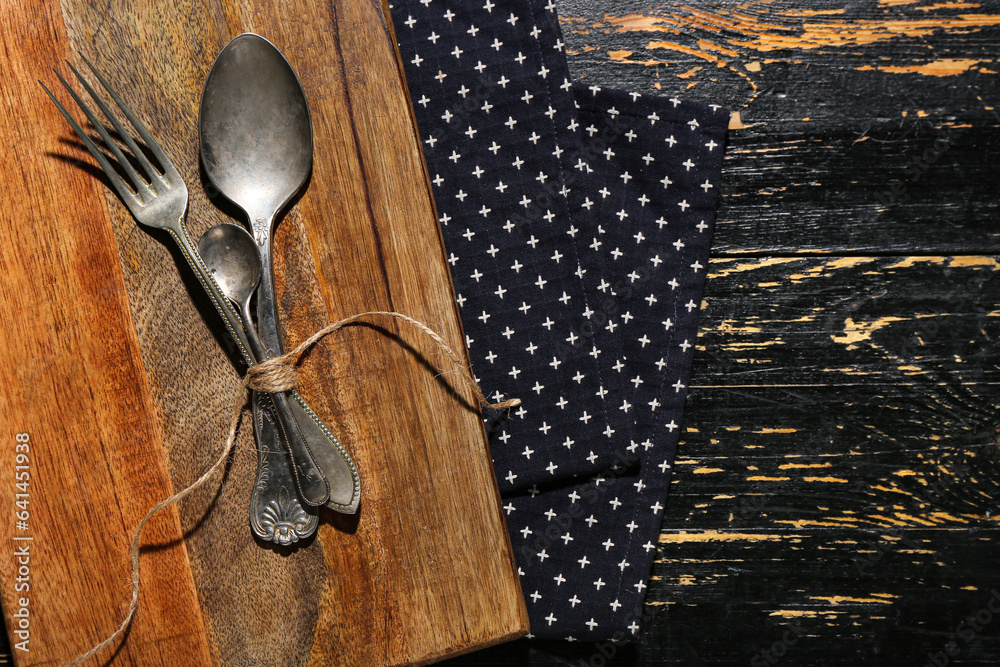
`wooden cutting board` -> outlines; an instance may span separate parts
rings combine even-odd
[[[6,209],[0,224],[0,462],[0,588],[8,634],[19,629],[22,597],[28,596],[30,651],[13,650],[18,665],[63,663],[109,634],[122,619],[129,594],[126,551],[134,525],[152,504],[197,478],[220,452],[238,383],[221,324],[167,238],[138,227],[34,80],[55,81],[48,68],[83,54],[104,72],[170,155],[191,191],[188,224],[194,238],[236,212],[208,200],[196,150],[199,93],[215,55],[237,33],[253,31],[276,43],[296,69],[310,102],[315,134],[315,158],[309,186],[278,225],[275,248],[279,303],[289,346],[331,321],[366,310],[396,310],[428,323],[456,350],[465,347],[420,146],[386,8],[380,3],[238,0],[207,2],[40,0],[1,5],[0,136],[8,150],[0,179]],[[395,665],[427,662],[522,636],[528,623],[480,418],[472,394],[436,371],[447,362],[425,337],[382,320],[371,326],[352,326],[322,342],[305,358],[302,393],[350,450],[362,473],[362,507],[355,518],[323,512],[317,537],[293,550],[263,545],[251,537],[247,510],[257,457],[247,418],[225,474],[154,521],[143,538],[142,595],[138,616],[121,648],[100,658],[115,665]],[[28,518],[24,530],[15,522],[18,433],[29,440]],[[12,552],[30,544],[29,591],[16,591],[19,565]]]

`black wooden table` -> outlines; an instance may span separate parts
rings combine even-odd
[[[560,0],[559,5],[572,72],[579,80],[724,104],[741,112],[730,135],[714,249],[680,451],[647,603],[649,620],[633,646],[520,642],[454,660],[454,665],[879,664],[1000,664],[1000,579],[1000,550],[997,546],[1000,480],[998,337],[1000,333],[1000,180],[993,162],[1000,157],[1000,2],[871,1],[654,3],[649,0]]]

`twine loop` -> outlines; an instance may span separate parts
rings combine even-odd
[[[245,379],[245,383],[250,389],[268,393],[278,393],[297,388],[299,381],[297,364],[290,352],[282,355],[268,359],[248,369]]]
[[[264,361],[250,368],[244,380],[244,385],[252,389],[270,393],[286,391],[298,386],[298,365],[302,357],[313,345],[326,336],[337,331],[350,324],[375,316],[391,318],[410,325],[433,340],[438,348],[447,355],[452,364],[453,374],[474,393],[479,403],[484,407],[495,409],[518,407],[522,400],[515,398],[491,403],[485,396],[469,369],[459,356],[444,340],[441,335],[424,323],[401,313],[390,311],[367,311],[328,324],[300,343],[293,349],[283,354]]]
[[[471,372],[441,336],[427,325],[404,314],[390,311],[368,311],[351,316],[325,326],[287,353],[264,361],[250,368],[240,384],[234,402],[227,438],[220,454],[212,466],[195,481],[171,496],[162,500],[152,507],[136,526],[130,546],[130,580],[132,592],[126,616],[113,634],[70,662],[69,667],[80,664],[111,645],[126,632],[138,610],[140,587],[140,540],[143,529],[156,514],[187,496],[204,484],[221,469],[233,448],[241,419],[251,389],[271,393],[287,391],[298,386],[298,363],[309,348],[324,337],[362,319],[377,316],[389,317],[412,326],[432,339],[452,362],[455,376],[471,389],[482,406],[495,409],[515,407],[522,403],[518,398],[492,403],[487,400]]]

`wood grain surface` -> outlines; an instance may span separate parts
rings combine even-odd
[[[628,647],[523,641],[453,661],[463,665],[646,665],[994,665],[1000,663],[1000,618],[997,613],[1000,487],[998,340],[1000,336],[1000,213],[998,203],[1000,3],[921,0],[766,2],[727,0],[670,4],[643,0],[561,0],[557,3],[575,80],[726,105],[741,113],[729,135],[720,209],[681,443],[639,640]]]
[[[138,629],[156,626],[157,651],[179,658],[171,642],[187,644],[187,628],[201,643],[201,654],[184,653],[193,664],[248,665],[396,665],[427,662],[520,636],[527,632],[527,620],[479,414],[471,394],[437,371],[448,362],[425,336],[386,321],[348,328],[317,345],[304,361],[302,393],[350,450],[363,476],[361,509],[354,518],[323,511],[317,537],[290,549],[253,541],[246,516],[257,457],[247,419],[221,484],[210,484],[182,502],[178,513],[185,540],[142,563],[198,602],[149,585],[136,628],[112,664],[149,665]],[[198,165],[197,114],[201,87],[216,54],[236,33],[257,32],[281,49],[297,71],[311,106],[316,157],[308,187],[279,222],[275,249],[279,303],[288,345],[301,341],[324,323],[366,310],[395,310],[428,323],[456,350],[465,346],[423,162],[385,8],[379,3],[241,0],[200,3],[146,1],[126,3],[67,0],[34,4],[53,18],[50,29],[36,28],[39,50],[21,78],[34,79],[61,54],[84,55],[102,70],[170,155],[190,189],[188,225],[195,239],[211,225],[241,216],[211,191]],[[86,216],[91,226],[87,253],[101,253],[100,267],[107,275],[103,310],[87,310],[91,334],[131,363],[132,376],[110,367],[91,386],[117,391],[146,409],[147,439],[135,428],[128,441],[151,442],[134,454],[112,421],[98,444],[148,475],[160,470],[160,486],[147,481],[142,498],[113,487],[129,506],[114,528],[124,536],[154,499],[165,495],[164,456],[175,489],[194,481],[219,453],[240,378],[220,322],[165,236],[140,228],[100,178],[56,111],[39,102],[41,112],[29,129],[9,140],[33,168],[50,175],[44,211],[50,230]],[[59,517],[64,556],[79,574],[59,580],[70,609],[38,594],[48,613],[74,619],[72,604],[85,609],[94,594],[121,602],[127,595],[122,549],[86,558],[68,545],[90,535]],[[122,608],[110,604],[105,618],[86,618],[87,634],[70,625],[38,628],[54,658],[109,632]],[[22,271],[20,292],[5,293],[4,307],[80,308],[73,300],[26,298],[31,282],[48,283],[44,257]],[[96,511],[94,490],[53,482],[43,491],[51,504],[74,487],[82,513]],[[62,180],[87,194],[64,208]],[[4,24],[8,40],[20,39],[24,29],[14,18]],[[38,372],[23,356],[5,361],[22,373]],[[20,202],[37,206],[41,192],[25,185]],[[9,106],[22,102],[22,89],[4,84]],[[52,382],[76,368],[54,359]],[[68,261],[79,262],[70,245],[49,241]],[[78,276],[80,300],[98,288]],[[19,665],[39,664],[35,655],[14,652]],[[57,575],[40,564],[34,575],[42,582]],[[171,599],[161,620],[152,602]],[[191,567],[170,563],[186,549]],[[39,346],[57,332],[27,338]],[[53,42],[64,26],[70,42]],[[74,407],[51,400],[65,414]],[[26,412],[41,422],[45,411]],[[58,452],[74,449],[72,437]]]
[[[3,613],[21,665],[60,664],[92,647],[118,626],[130,596],[127,556],[135,524],[156,501],[172,493],[163,446],[164,435],[141,357],[100,181],[78,166],[53,156],[76,154],[67,147],[64,121],[35,79],[70,52],[58,6],[51,3],[28,7],[5,3],[0,10],[0,35],[6,56],[0,60],[0,140],[7,149],[0,181],[5,211],[0,224],[0,320],[5,330],[0,340],[0,509],[1,570]],[[176,508],[151,521],[143,539],[143,607],[116,659],[122,664],[202,666],[209,658],[209,647]]]

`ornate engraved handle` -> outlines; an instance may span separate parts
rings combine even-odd
[[[310,536],[317,530],[318,516],[305,510],[298,497],[287,450],[280,442],[280,431],[275,419],[270,395],[254,392],[253,399],[254,428],[258,447],[258,467],[250,505],[250,522],[254,534],[264,540],[287,546]]]

